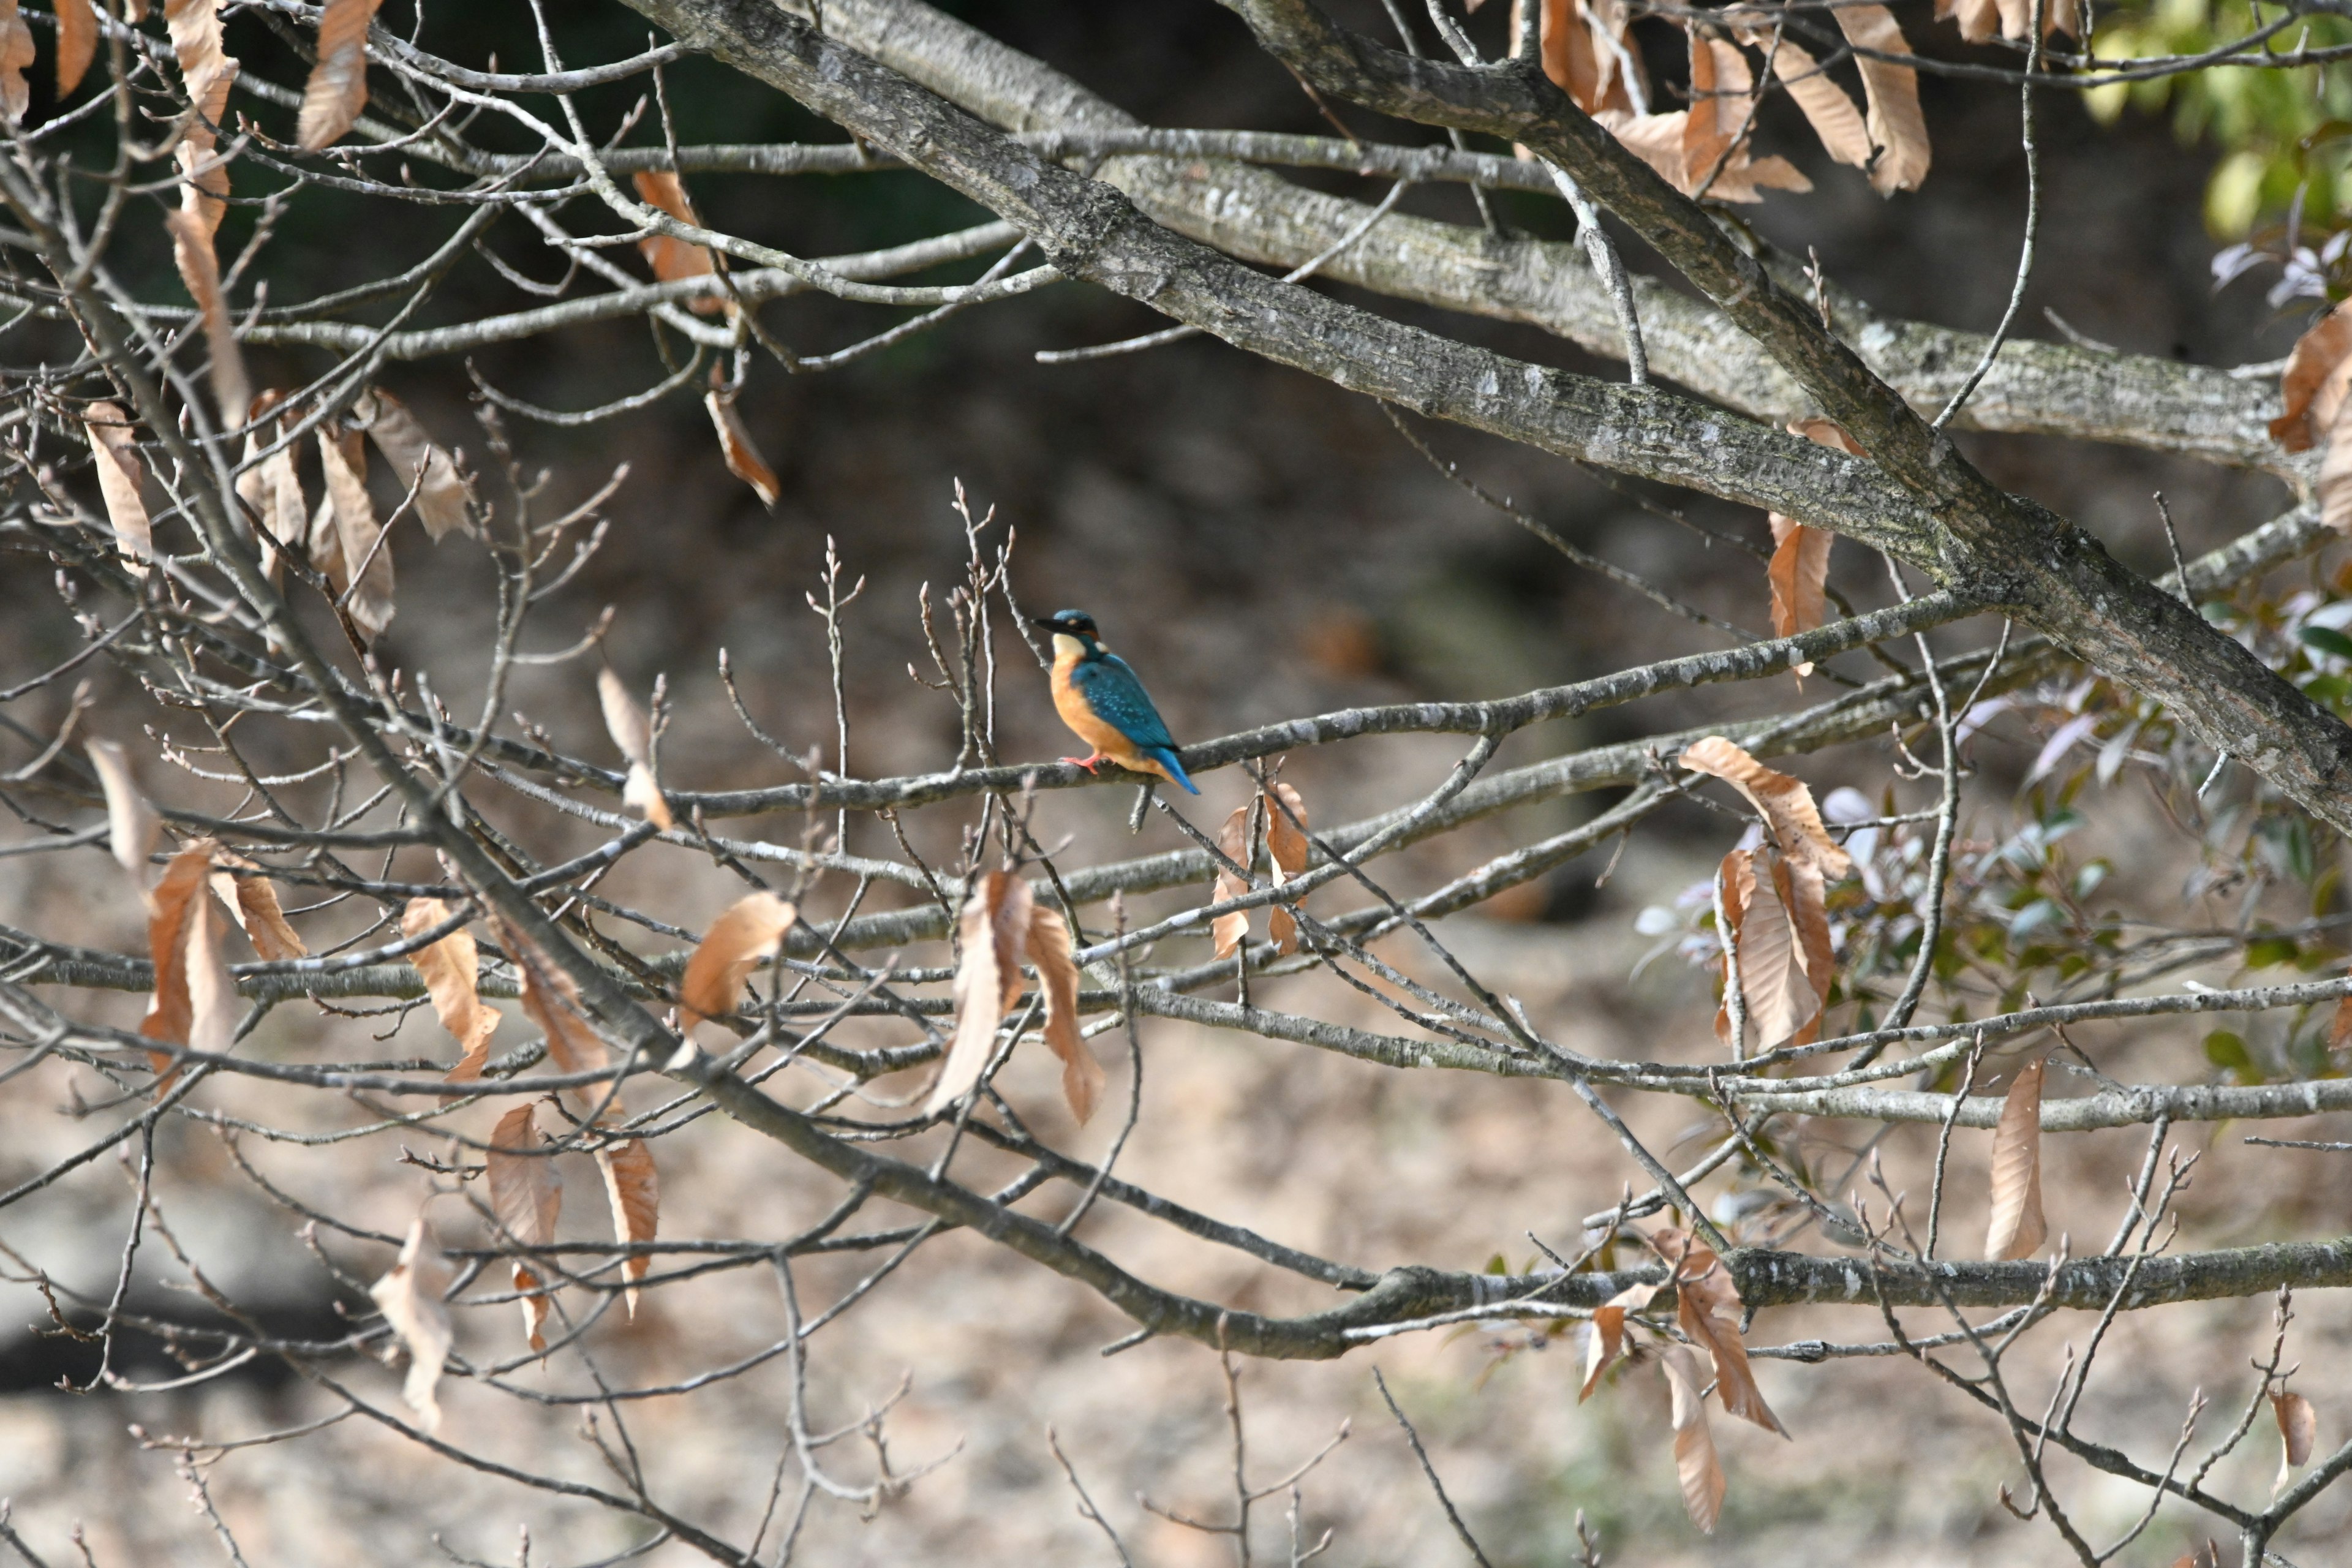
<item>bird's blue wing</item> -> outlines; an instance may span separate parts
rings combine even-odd
[[[1116,655],[1107,655],[1099,659],[1081,662],[1069,678],[1097,714],[1142,749],[1174,748],[1175,742],[1136,673]]]

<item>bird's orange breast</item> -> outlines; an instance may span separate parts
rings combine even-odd
[[[1070,678],[1079,661],[1079,656],[1066,654],[1057,657],[1052,671],[1051,689],[1057,711],[1073,732],[1099,752],[1129,764],[1139,757],[1132,741],[1097,714]]]

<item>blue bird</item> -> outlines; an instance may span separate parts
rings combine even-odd
[[[1088,757],[1061,759],[1094,770],[1106,760],[1134,772],[1159,774],[1194,795],[1201,793],[1187,776],[1172,737],[1133,668],[1102,645],[1094,620],[1083,612],[1065,609],[1049,617],[1033,617],[1033,624],[1052,633],[1055,656],[1051,687],[1057,710],[1067,726],[1094,750]]]

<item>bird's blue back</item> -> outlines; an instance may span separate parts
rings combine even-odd
[[[1069,673],[1070,683],[1083,695],[1097,715],[1123,733],[1140,749],[1174,749],[1174,740],[1134,670],[1117,656],[1105,652],[1098,658],[1082,661]]]

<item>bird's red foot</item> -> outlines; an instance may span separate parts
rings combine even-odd
[[[1103,753],[1097,752],[1087,757],[1064,756],[1060,760],[1063,763],[1076,765],[1085,768],[1090,773],[1097,773],[1100,763],[1111,760]]]

